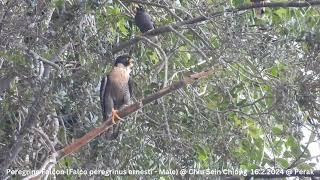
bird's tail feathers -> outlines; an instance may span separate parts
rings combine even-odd
[[[257,17],[261,18],[263,15],[265,11],[264,8],[255,8],[255,13]]]
[[[114,124],[113,126],[108,129],[105,133],[105,138],[108,140],[113,140],[117,139],[118,136],[120,131],[120,124]]]

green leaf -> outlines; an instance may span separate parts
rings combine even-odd
[[[296,142],[295,138],[291,135],[287,138],[285,145],[289,147],[297,147],[298,145]]]
[[[236,7],[238,7],[244,4],[245,1],[243,0],[232,0],[232,4]]]
[[[234,114],[233,119],[236,125],[241,125],[242,123],[242,122],[238,117],[236,114]]]
[[[171,179],[167,176],[162,176],[158,179],[161,180],[169,180]]]
[[[249,127],[249,135],[253,138],[259,138],[260,134],[260,129],[258,128],[253,127]]]
[[[110,15],[117,15],[121,14],[121,13],[120,9],[112,6],[109,6],[110,10],[109,8],[110,12]]]
[[[62,7],[64,4],[64,0],[55,0],[54,3],[55,6],[58,7]]]
[[[289,165],[289,163],[286,159],[282,158],[276,158],[276,162],[278,162],[282,167],[283,168],[287,168]]]
[[[200,146],[199,145],[195,145],[195,147],[194,147],[196,152],[198,156],[198,160],[203,161],[207,160],[208,158],[208,154],[206,150]]]
[[[157,53],[154,51],[148,51],[147,54],[153,64],[157,64],[159,60],[158,59]]]
[[[287,16],[289,12],[288,8],[279,8],[275,10],[272,12],[280,18],[283,19]]]
[[[279,127],[274,127],[273,126],[272,131],[275,135],[279,135],[278,136],[282,134],[282,131],[283,129]]]
[[[302,152],[299,146],[293,146],[295,147],[291,147],[291,151],[294,157],[297,158],[301,156]]]
[[[117,26],[122,34],[126,36],[127,34],[128,36],[128,31],[126,27],[126,22],[124,18],[122,18],[117,22]]]
[[[216,102],[211,100],[212,101],[207,102],[207,108],[211,109],[212,110],[217,107],[217,103]]]
[[[263,85],[262,88],[263,90],[269,92],[267,91],[271,91],[271,87],[267,85]]]
[[[210,38],[211,45],[215,48],[218,48],[219,46],[219,40],[215,34],[213,34]]]
[[[286,158],[291,158],[292,156],[290,152],[291,151],[286,151],[283,153],[283,157]]]
[[[311,170],[317,165],[314,163],[301,163],[303,164],[299,164],[298,167],[299,170]]]
[[[275,76],[276,78],[278,75],[278,68],[275,66],[274,65],[271,69],[271,75]]]

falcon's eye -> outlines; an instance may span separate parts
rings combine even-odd
[[[131,64],[135,63],[134,62],[134,60],[133,59],[129,57],[128,59],[128,63]]]

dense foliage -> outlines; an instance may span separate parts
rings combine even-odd
[[[252,9],[230,12],[225,10],[250,5],[250,1],[236,0],[229,1],[211,0],[175,0],[138,1],[120,0],[110,1],[101,0],[83,1],[77,0],[0,0],[0,169],[39,169],[53,149],[58,150],[100,124],[102,120],[99,98],[99,84],[102,76],[109,72],[113,60],[120,54],[131,53],[136,62],[132,75],[134,80],[134,93],[133,102],[165,87],[194,72],[214,67],[215,74],[190,85],[162,98],[132,114],[121,123],[121,133],[116,141],[108,141],[101,135],[76,153],[65,158],[58,162],[54,169],[78,168],[87,169],[128,169],[147,170],[192,168],[207,169],[221,169],[232,168],[253,169],[273,167],[283,169],[287,168],[314,169],[316,165],[314,160],[320,157],[313,157],[308,148],[311,143],[319,141],[319,108],[320,67],[319,52],[320,37],[319,10],[317,6],[301,8],[281,7],[265,8],[265,13],[260,17]],[[133,9],[137,2],[143,5],[154,21],[157,28],[203,16],[209,19],[178,27],[174,26],[172,32],[159,32],[156,40],[150,36],[143,36],[133,22]],[[125,42],[138,37],[142,37],[139,42],[126,46],[121,46]],[[116,53],[115,49],[120,46],[121,50]],[[162,175],[154,174],[158,178]]]

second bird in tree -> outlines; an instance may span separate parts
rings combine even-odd
[[[136,8],[135,17],[135,23],[138,27],[141,32],[144,33],[150,30],[154,29],[154,23],[153,23],[151,18],[149,14],[147,14],[142,6],[140,6]]]

